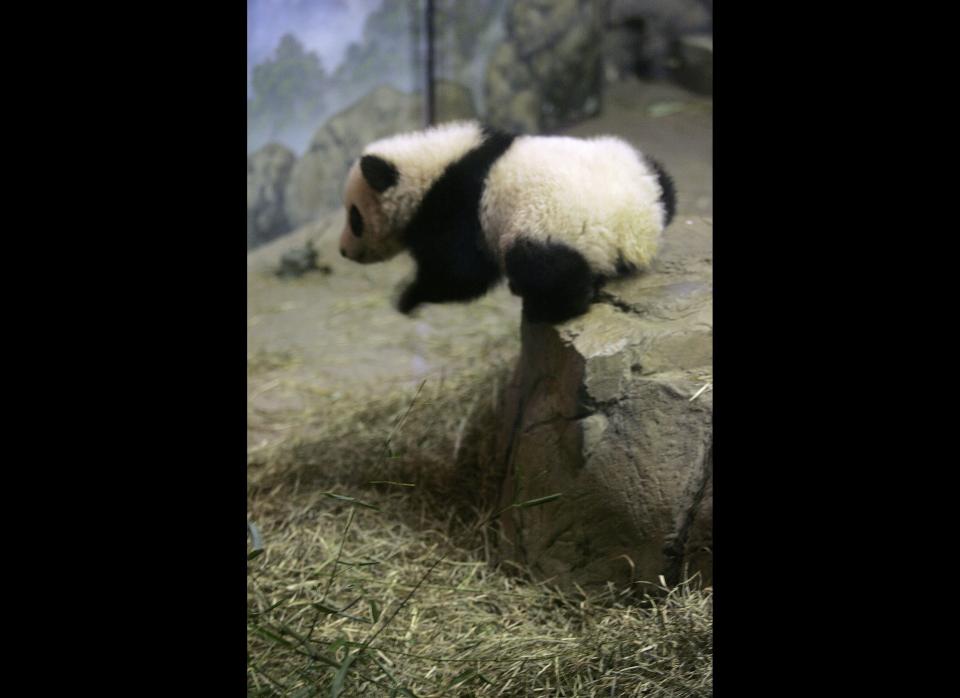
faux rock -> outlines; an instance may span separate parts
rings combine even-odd
[[[704,220],[674,224],[654,269],[636,279],[610,284],[588,314],[558,326],[523,323],[521,358],[507,395],[498,448],[507,473],[502,494],[502,507],[556,494],[561,498],[538,507],[508,509],[502,517],[503,555],[525,566],[537,577],[564,586],[598,587],[608,583],[649,589],[661,579],[673,585],[698,573],[703,583],[712,583],[712,372],[712,229]]]

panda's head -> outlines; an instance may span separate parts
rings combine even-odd
[[[365,264],[383,261],[397,255],[403,248],[395,223],[387,213],[389,206],[385,208],[384,203],[399,180],[399,173],[395,165],[383,158],[375,155],[365,155],[352,166],[347,176],[343,199],[346,210],[346,223],[340,238],[340,255],[353,261]]]

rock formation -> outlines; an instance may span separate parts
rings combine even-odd
[[[508,7],[505,19],[507,37],[494,51],[488,62],[485,86],[486,119],[496,126],[520,133],[534,133],[553,130],[599,112],[602,81],[602,45],[600,4],[595,0],[519,0]]]
[[[248,157],[247,188],[247,248],[252,248],[276,238],[290,231],[291,227],[284,210],[284,195],[296,158],[290,150],[279,144],[267,144]]]
[[[704,582],[711,583],[712,552],[712,266],[712,227],[702,219],[688,221],[680,217],[667,233],[664,248],[652,271],[633,280],[607,285],[602,300],[586,315],[558,326],[522,324],[522,355],[507,397],[498,447],[507,471],[501,504],[505,506],[562,492],[562,498],[539,507],[509,509],[502,517],[505,557],[524,564],[538,577],[563,585],[598,586],[610,581],[620,586],[641,582],[674,584],[699,571]]]

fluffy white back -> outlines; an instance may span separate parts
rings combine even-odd
[[[577,139],[566,137],[524,136],[516,139],[511,147],[491,168],[481,203],[481,224],[493,249],[497,250],[501,260],[518,235],[537,240],[567,243],[583,254],[595,272],[614,273],[619,256],[641,268],[648,267],[659,245],[666,215],[660,200],[661,191],[656,175],[630,145],[616,138]]]

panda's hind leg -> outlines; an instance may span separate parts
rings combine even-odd
[[[529,322],[558,323],[586,313],[595,296],[601,280],[593,273],[583,255],[565,244],[518,239],[505,253],[505,266],[510,290],[523,298],[523,312]]]

